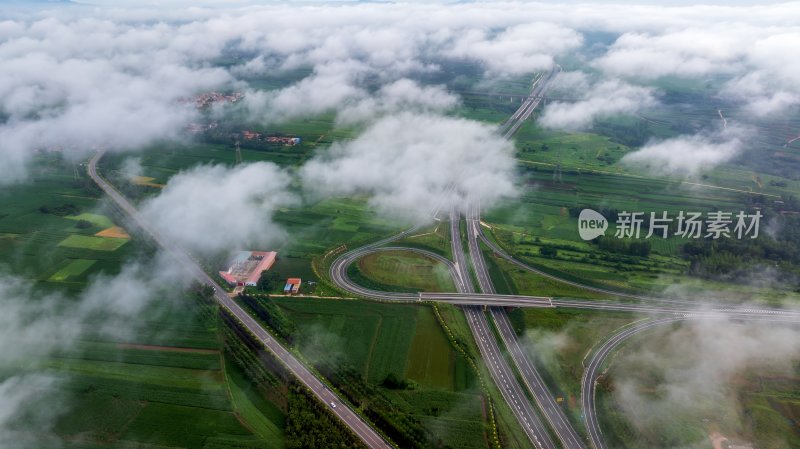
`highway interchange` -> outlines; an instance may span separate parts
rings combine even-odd
[[[344,253],[331,264],[330,277],[339,287],[356,295],[376,300],[407,302],[441,302],[464,306],[464,311],[490,374],[535,447],[556,447],[531,407],[504,358],[482,308],[487,308],[511,359],[519,372],[523,381],[564,448],[581,448],[586,446],[553,398],[516,336],[502,307],[554,307],[586,309],[600,311],[618,311],[645,314],[648,318],[620,331],[594,350],[585,370],[582,385],[582,410],[590,441],[594,449],[605,449],[594,407],[595,383],[609,354],[627,339],[657,326],[688,320],[714,320],[765,321],[800,324],[800,310],[763,307],[741,307],[698,301],[694,307],[679,299],[661,299],[624,294],[627,298],[640,300],[640,302],[629,302],[540,297],[496,294],[477,243],[478,239],[491,243],[482,233],[477,212],[477,205],[467,211],[467,234],[475,277],[485,293],[475,293],[472,279],[461,242],[460,217],[456,210],[450,211],[451,250],[454,262],[438,254],[412,247],[382,246],[411,235],[412,231],[406,231],[373,244]],[[365,255],[387,249],[408,251],[428,256],[446,265],[457,287],[458,293],[400,293],[371,290],[356,284],[347,277],[347,267]],[[517,260],[492,243],[489,247],[499,256],[514,262],[518,266],[535,271],[534,269]],[[470,226],[469,221],[476,222],[475,228]]]
[[[467,204],[465,215],[470,262],[465,256],[461,238],[461,213],[452,207],[449,220],[453,261],[431,251],[387,245],[414,234],[416,227],[368,245],[345,252],[334,260],[330,268],[331,280],[341,288],[357,296],[382,301],[415,302],[438,301],[461,306],[490,375],[535,448],[582,449],[586,446],[553,398],[512,328],[503,307],[559,307],[642,313],[654,316],[620,330],[593,351],[582,380],[581,405],[590,443],[596,449],[606,449],[594,409],[594,394],[596,381],[609,354],[628,338],[654,327],[684,320],[733,319],[800,323],[800,311],[760,307],[746,309],[710,303],[690,304],[686,300],[648,297],[597,288],[562,279],[529,266],[514,258],[483,234],[479,203]],[[87,167],[88,174],[124,213],[199,282],[214,289],[214,299],[253,335],[302,383],[370,448],[390,448],[394,445],[385,439],[282,344],[271,337],[267,330],[226,294],[192,257],[174,243],[163,238],[124,197],[97,173],[96,166],[102,151],[92,157]],[[440,262],[448,268],[456,287],[457,293],[425,293],[415,294],[369,290],[355,283],[347,277],[347,268],[361,257],[374,252],[387,250],[413,251]],[[496,294],[480,246],[481,242],[494,253],[521,268],[580,288],[625,298],[627,302]],[[549,85],[561,69],[557,67],[534,80],[530,94],[511,118],[500,127],[500,132],[509,139],[536,108]],[[506,359],[491,328],[484,308],[492,319],[508,355],[539,410],[535,409]],[[476,293],[470,270],[471,265],[481,293]],[[540,418],[539,411],[549,425],[549,431]],[[559,439],[560,446],[552,439],[550,431]]]
[[[504,358],[480,305],[487,306],[499,335],[528,390],[564,449],[582,449],[586,446],[553,398],[513,331],[503,306],[522,307],[560,307],[648,314],[658,317],[649,318],[614,335],[593,352],[582,381],[582,411],[590,442],[595,449],[605,449],[594,406],[594,394],[597,379],[608,355],[628,338],[657,326],[692,319],[698,320],[727,319],[800,323],[800,311],[761,307],[743,308],[698,301],[691,302],[677,298],[655,298],[598,288],[563,279],[530,266],[514,258],[484,235],[481,224],[479,203],[473,202],[466,207],[466,226],[471,265],[482,294],[475,293],[472,279],[461,241],[460,214],[455,208],[451,209],[449,219],[453,263],[437,254],[432,258],[446,264],[456,285],[457,293],[421,293],[417,295],[368,290],[350,281],[346,274],[347,267],[361,257],[380,248],[384,244],[411,235],[408,231],[373,244],[345,253],[333,262],[330,273],[333,281],[341,288],[357,295],[373,299],[396,301],[437,301],[462,305],[484,361],[496,385],[535,447],[557,447],[521,389]],[[481,241],[495,254],[524,269],[579,288],[624,298],[638,302],[597,301],[563,298],[552,298],[496,294],[480,248]],[[544,92],[560,70],[557,66],[548,74],[534,80],[531,94],[509,120],[499,128],[505,137],[510,138],[538,105]],[[405,249],[420,253],[417,248]]]

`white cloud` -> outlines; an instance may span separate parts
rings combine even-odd
[[[317,67],[314,74],[285,88],[271,91],[260,91],[252,90],[247,92],[244,103],[251,119],[269,123],[280,122],[303,116],[314,115],[344,107],[359,99],[365,98],[368,94],[365,90],[357,86],[357,78],[367,70],[363,63],[353,60],[346,60]]]
[[[75,297],[68,298],[56,293],[45,293],[34,289],[29,280],[0,272],[0,339],[0,372],[4,374],[0,384],[0,448],[22,448],[59,447],[58,438],[47,433],[58,417],[71,409],[70,399],[60,387],[70,379],[68,373],[59,373],[43,369],[42,362],[59,350],[73,349],[80,339],[101,337],[113,340],[133,341],[143,321],[134,319],[155,301],[169,301],[189,285],[189,277],[170,259],[159,255],[146,263],[129,263],[115,276],[106,275],[93,278],[86,290]]]
[[[620,114],[630,114],[655,105],[656,101],[652,89],[634,85],[615,79],[601,81],[588,88],[586,92],[581,92],[577,89],[585,88],[585,81],[578,76],[567,75],[564,86],[572,89],[553,87],[563,92],[565,96],[573,95],[580,98],[571,102],[559,101],[548,104],[539,120],[543,126],[554,128],[579,129],[589,127],[595,119]]]
[[[369,195],[371,204],[383,213],[410,220],[425,221],[432,219],[431,212],[437,207],[464,206],[467,201],[480,199],[488,206],[497,199],[515,194],[513,146],[495,134],[493,128],[477,122],[428,114],[401,113],[379,119],[354,140],[343,144],[335,144],[325,153],[308,162],[300,171],[305,186],[320,195],[340,195],[363,194]]]
[[[160,234],[190,250],[206,254],[222,251],[266,248],[284,237],[284,233],[271,219],[275,210],[295,203],[297,198],[287,191],[292,177],[273,164],[260,162],[230,168],[223,166],[200,166],[173,176],[157,197],[147,200],[141,207],[142,212],[149,222],[154,224]]]
[[[554,63],[554,57],[580,47],[583,41],[581,34],[572,29],[551,23],[538,22],[533,24],[517,25],[494,33],[483,29],[472,29],[455,38],[451,48],[444,50],[446,56],[478,60],[492,72],[500,74],[522,74],[551,68]]]
[[[783,326],[765,323],[718,321],[688,322],[664,334],[647,338],[643,343],[621,353],[615,359],[613,370],[614,398],[637,429],[648,435],[664,435],[681,422],[696,422],[701,419],[712,418],[730,425],[747,419],[737,414],[743,409],[733,381],[747,372],[775,375],[792,375],[794,365],[800,356],[800,334],[795,326]],[[702,435],[697,443],[708,445],[708,436]],[[689,441],[683,441],[684,445],[695,446]],[[692,437],[690,432],[683,437]]]
[[[70,157],[85,157],[94,146],[131,150],[159,139],[178,139],[182,125],[196,118],[196,111],[174,102],[198,91],[229,88],[246,89],[237,79],[300,68],[311,70],[311,75],[287,87],[271,91],[248,90],[245,105],[252,118],[265,124],[335,110],[344,124],[408,109],[416,111],[442,111],[452,107],[449,94],[410,84],[415,74],[443,70],[451,57],[480,63],[490,76],[521,75],[550,67],[557,58],[569,56],[571,61],[581,61],[584,33],[601,31],[620,35],[610,47],[593,46],[597,59],[587,61],[605,74],[577,104],[552,104],[543,123],[572,128],[586,126],[596,116],[630,112],[648,103],[647,92],[632,82],[673,75],[697,78],[724,76],[732,80],[722,94],[745,103],[747,111],[755,115],[777,114],[800,103],[800,61],[788,57],[800,41],[796,4],[745,6],[562,5],[514,3],[297,5],[277,4],[205,8],[78,7],[6,14],[0,25],[0,183],[23,180],[34,148],[63,147]],[[233,66],[215,67],[220,56],[234,59]]]
[[[337,122],[344,124],[350,124],[368,121],[384,115],[406,111],[429,112],[439,112],[449,110],[459,103],[459,98],[449,93],[442,86],[421,86],[412,80],[401,79],[395,82],[384,86],[374,95],[363,99],[341,109],[337,115]]]
[[[623,157],[622,162],[635,166],[639,166],[657,174],[670,174],[693,177],[704,171],[709,170],[734,158],[744,149],[746,129],[730,125],[728,128],[717,132],[683,136],[649,143],[640,149]]]

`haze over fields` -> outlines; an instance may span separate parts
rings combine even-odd
[[[657,106],[658,91],[646,82],[666,75],[698,79],[725,77],[717,92],[721,99],[743,102],[754,117],[782,114],[800,102],[797,58],[791,58],[798,36],[796,3],[741,7],[711,6],[659,7],[483,3],[463,5],[376,4],[354,5],[265,5],[226,9],[137,8],[49,6],[41,10],[11,10],[0,24],[1,54],[4,64],[0,86],[2,183],[24,181],[33,149],[58,147],[79,158],[98,146],[129,151],[156,140],[178,138],[183,125],[193,119],[197,111],[179,100],[210,89],[241,89],[245,94],[243,108],[262,124],[335,110],[343,123],[369,122],[400,111],[445,113],[458,104],[458,97],[436,85],[424,87],[409,79],[441,70],[441,61],[464,60],[480,63],[487,81],[549,68],[560,56],[581,59],[585,68],[566,73],[559,82],[572,101],[549,103],[541,119],[545,126],[576,128],[589,126],[595,117],[620,113],[631,114]],[[735,142],[708,129],[697,135],[653,144],[683,146],[700,138],[716,157],[701,157],[695,164],[673,163],[670,158],[685,159],[680,151],[652,151],[651,156],[678,172],[696,173],[697,168],[726,160],[738,152]],[[286,88],[257,92],[244,81],[249,74],[281,72],[303,67],[312,69],[308,76]],[[231,51],[241,56],[235,63],[222,66],[214,63]],[[587,36],[605,35],[603,42],[587,41]]]
[[[84,4],[35,2],[0,8],[0,188],[10,192],[36,183],[38,155],[59,153],[83,173],[85,161],[100,149],[128,158],[120,172],[131,179],[142,178],[141,158],[156,145],[180,147],[194,142],[186,127],[231,116],[256,128],[307,122],[324,115],[347,134],[295,164],[260,161],[231,166],[202,160],[190,168],[170,170],[164,185],[137,204],[143,215],[165,237],[201,257],[216,257],[232,248],[270,247],[298,239],[277,216],[289,209],[339,197],[362,199],[372,213],[392,224],[430,225],[434,212],[453,209],[464,213],[476,199],[487,208],[539,188],[521,179],[518,146],[497,132],[497,123],[466,115],[466,98],[482,87],[512,102],[525,95],[492,90],[523,79],[526,90],[533,74],[563,68],[534,119],[542,130],[570,133],[589,131],[599,120],[635,118],[692,107],[690,98],[668,98],[662,83],[701,86],[705,96],[738,112],[730,120],[722,107],[699,127],[687,127],[668,137],[648,136],[620,158],[621,166],[643,176],[670,176],[670,182],[704,182],[709,172],[739,158],[758,160],[769,128],[762,124],[797,115],[800,104],[800,3],[695,5],[685,0],[667,7],[636,2],[551,4],[514,2],[444,3],[315,3],[207,2],[201,8],[179,0],[143,6],[136,2],[97,1]],[[41,289],[0,263],[0,449],[62,446],[53,435],[41,438],[75,403],[59,390],[67,376],[47,370],[47,357],[92,335],[123,337],[140,331],[131,321],[157,301],[169,301],[190,282],[156,250],[153,261],[141,260],[139,252],[123,262],[117,273],[92,276],[76,295]],[[719,385],[767,359],[789,373],[800,352],[797,328],[749,326],[731,328],[719,321],[720,330],[687,326],[668,338],[673,349],[663,361],[649,358],[666,343],[636,346],[625,362],[664,364],[663,399],[652,403],[636,376],[619,378],[620,406],[643,428],[664,417],[659,408],[683,411],[701,407],[691,401],[701,391],[738,405]],[[241,96],[199,108],[194,98],[205,92],[238,92]],[[542,351],[561,351],[567,338],[556,332],[538,335]],[[684,370],[673,367],[685,352],[693,366]],[[800,130],[785,126],[780,137],[800,136]],[[585,197],[603,206],[602,194],[588,192]],[[262,81],[281,77],[291,80],[277,86]],[[336,232],[360,228],[345,222]],[[560,183],[561,160],[542,164],[557,167]],[[778,281],[757,272],[764,284]]]

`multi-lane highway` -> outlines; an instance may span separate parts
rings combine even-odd
[[[586,447],[566,417],[563,411],[557,404],[526,352],[522,347],[504,309],[500,307],[491,307],[490,312],[499,334],[524,382],[543,414],[565,449],[582,449]],[[478,203],[473,203],[467,206],[466,220],[467,224],[467,235],[471,260],[481,290],[485,293],[495,295],[495,290],[488,269],[479,245],[480,211]]]
[[[500,126],[499,131],[503,133],[503,136],[507,139],[511,138],[525,121],[531,116],[542,100],[547,89],[549,88],[550,84],[562,70],[559,65],[554,65],[547,75],[540,75],[532,82],[531,91],[527,98],[523,102],[522,104],[509,119]]]
[[[486,317],[480,310],[481,306],[490,306],[499,331],[526,384],[543,410],[548,411],[545,415],[566,447],[580,447],[581,442],[565,436],[571,434],[578,438],[567,426],[566,418],[557,406],[553,406],[552,399],[543,382],[537,380],[534,368],[521,348],[514,344],[513,331],[507,321],[493,311],[501,306],[522,307],[551,307],[574,308],[602,311],[619,311],[643,314],[657,317],[627,329],[613,337],[596,352],[586,368],[582,393],[584,418],[592,443],[596,449],[604,449],[593,407],[593,386],[603,362],[609,353],[628,337],[657,325],[689,319],[704,320],[730,319],[739,320],[760,320],[774,322],[800,323],[800,310],[759,307],[737,307],[709,304],[697,306],[667,302],[644,303],[624,302],[475,293],[460,238],[458,214],[454,212],[451,216],[451,232],[455,233],[451,240],[454,263],[437,254],[433,257],[446,264],[460,292],[454,293],[398,293],[370,290],[357,285],[346,277],[347,266],[366,254],[380,250],[378,246],[372,245],[343,254],[332,264],[331,275],[335,283],[345,290],[357,295],[373,299],[399,301],[435,301],[463,305],[480,350],[490,369],[494,380],[499,383],[504,398],[512,404],[520,395],[513,387],[517,382],[504,383],[503,379],[508,379],[508,365],[497,355],[500,350],[488,328]],[[432,254],[416,248],[390,247],[394,250],[417,251],[428,255]],[[389,243],[409,233],[405,233],[381,241]],[[477,279],[491,279],[487,276],[476,275]]]
[[[195,279],[202,284],[210,286],[215,290],[214,298],[225,310],[233,316],[253,335],[303,384],[370,448],[388,449],[393,447],[365,421],[357,414],[280,343],[270,336],[268,332],[241,307],[227,295],[217,283],[207,275],[197,262],[175,243],[162,237],[144,218],[132,204],[97,173],[96,166],[104,152],[98,152],[90,160],[87,170],[89,176],[140,229],[148,234],[154,242],[170,256]]]
[[[800,322],[800,314],[796,311],[760,307],[750,308],[737,308],[710,303],[702,304],[677,299],[653,298],[598,288],[560,278],[532,267],[512,257],[484,235],[480,222],[479,206],[475,205],[467,208],[467,222],[468,244],[477,281],[484,294],[475,293],[460,238],[460,216],[454,208],[450,213],[450,229],[454,264],[448,265],[459,293],[423,293],[418,295],[419,300],[448,302],[465,305],[519,306],[528,307],[562,307],[668,315],[616,336],[595,355],[587,370],[587,378],[593,383],[600,365],[610,351],[628,336],[662,323],[682,320],[688,317],[709,319],[724,318]],[[563,298],[556,299],[518,295],[496,295],[479,246],[480,239],[499,256],[522,268],[570,285],[597,292],[647,302],[643,303],[630,303],[607,301],[592,301]],[[584,444],[553,399],[527,355],[522,349],[503,309],[491,306],[491,313],[500,335],[525,383],[565,448],[576,449],[585,448]],[[529,435],[543,435],[532,440],[539,444],[553,445],[537,417],[525,419],[531,412],[524,406],[528,401],[518,403],[519,387],[516,381],[507,383],[509,366],[495,356],[500,350],[489,329],[486,316],[475,307],[464,307],[469,323],[495,382],[499,386],[504,397],[514,410],[521,424]],[[535,79],[531,94],[513,116],[500,128],[506,138],[510,138],[538,105],[542,95],[559,70],[557,66],[546,76]],[[594,414],[593,395],[583,404],[585,412],[588,403],[591,413],[584,412],[592,443],[596,449],[604,449]],[[397,295],[381,292],[364,292],[364,288],[348,286],[334,279],[341,286],[352,292],[378,299],[402,299]],[[346,266],[362,255],[353,252],[353,256],[338,268],[346,281]],[[410,295],[404,294],[402,300],[410,300]],[[582,399],[587,400],[586,389]]]
[[[474,306],[464,306],[464,311],[469,325],[486,366],[492,378],[506,402],[512,410],[523,430],[536,448],[556,449],[555,445],[522,389],[505,359],[499,346],[491,330],[486,316],[480,307]],[[451,247],[458,278],[465,281],[457,283],[461,293],[474,293],[474,288],[464,254],[460,230],[460,214],[453,206],[450,215]]]

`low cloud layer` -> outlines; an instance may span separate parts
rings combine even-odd
[[[690,135],[648,143],[640,149],[623,157],[622,162],[629,165],[642,168],[656,174],[666,174],[689,177],[695,177],[701,173],[731,160],[744,149],[745,128],[731,126],[720,131],[709,133]]]
[[[793,373],[795,365],[800,357],[800,328],[763,323],[743,323],[710,321],[706,322],[688,322],[665,335],[642,337],[642,344],[622,352],[614,361],[613,370],[614,397],[628,418],[640,432],[652,435],[666,436],[675,430],[669,428],[680,420],[694,422],[707,417],[717,423],[738,423],[745,418],[736,414],[742,408],[732,382],[747,370],[773,375],[787,375]],[[703,434],[701,442],[707,444],[707,437]]]
[[[207,90],[242,90],[251,121],[264,124],[331,111],[338,111],[341,124],[410,109],[417,111],[445,110],[454,104],[448,94],[409,84],[415,76],[448,73],[458,66],[479,67],[487,79],[521,76],[548,69],[561,58],[586,62],[603,76],[572,105],[567,102],[552,104],[543,121],[548,127],[585,128],[594,117],[633,111],[650,104],[645,84],[663,76],[676,76],[704,80],[720,76],[728,80],[718,94],[745,105],[745,110],[756,116],[779,114],[800,104],[800,70],[796,58],[789,58],[800,40],[797,3],[740,7],[719,6],[554,5],[515,3],[409,4],[288,5],[280,4],[207,8],[72,7],[18,8],[0,15],[0,183],[23,181],[36,149],[60,149],[71,158],[83,158],[96,147],[131,150],[161,139],[177,139],[184,124],[197,118],[197,111],[179,100]],[[287,86],[272,90],[257,89],[259,76],[273,76],[300,69],[311,74]],[[593,40],[598,32],[612,39],[610,44]]]
[[[407,79],[402,79],[384,86],[373,96],[364,98],[360,101],[341,109],[337,116],[338,123],[349,124],[371,121],[378,117],[406,111],[419,112],[443,112],[451,109],[459,103],[459,98],[448,92],[442,86],[421,86],[415,82]]]
[[[186,277],[174,263],[162,257],[157,257],[145,264],[129,263],[116,276],[104,275],[93,279],[87,289],[75,298],[68,298],[56,293],[47,294],[34,290],[29,281],[6,273],[0,274],[0,307],[4,311],[0,316],[0,374],[0,448],[15,448],[59,447],[60,443],[47,433],[61,414],[69,412],[69,399],[60,388],[70,378],[65,374],[42,370],[41,363],[57,351],[74,347],[80,339],[101,337],[113,340],[130,341],[135,338],[139,329],[136,318],[154,301],[167,301],[175,294],[188,286]]]
[[[591,126],[594,120],[619,114],[630,114],[655,105],[656,101],[652,88],[633,85],[617,79],[608,80],[599,82],[589,87],[585,75],[573,73],[564,75],[564,81],[555,83],[554,90],[561,91],[563,95],[577,97],[568,102],[557,101],[546,106],[538,122],[546,127],[577,130]]]
[[[291,176],[273,164],[260,162],[230,168],[225,166],[200,166],[173,176],[157,197],[147,200],[140,209],[150,223],[154,224],[160,234],[190,250],[204,254],[248,248],[257,248],[284,238],[283,231],[271,221],[272,213],[278,208],[295,204],[297,200],[288,190]]]
[[[351,142],[333,145],[328,151],[307,163],[300,172],[304,185],[317,195],[341,195],[364,194],[369,196],[371,205],[384,213],[420,221],[431,220],[433,211],[438,207],[463,206],[470,200],[481,200],[487,205],[498,199],[515,194],[513,146],[495,134],[493,128],[473,121],[426,114],[403,113],[395,116],[387,116],[377,121]]]
[[[491,33],[484,29],[473,29],[456,38],[449,49],[445,49],[445,55],[465,59],[477,59],[492,72],[511,75],[528,73],[551,68],[554,63],[554,57],[562,55],[581,46],[583,42],[583,36],[575,30],[552,23],[536,22],[528,24],[517,25],[495,33]]]

